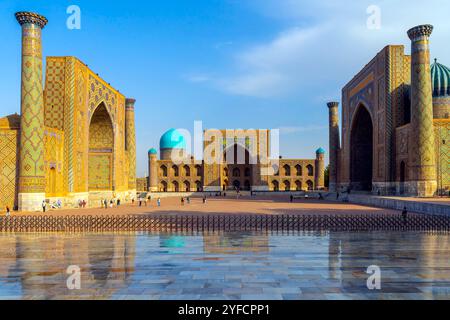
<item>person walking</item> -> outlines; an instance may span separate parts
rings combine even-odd
[[[9,206],[6,206],[6,217],[9,217],[10,215],[10,210]]]
[[[157,206],[160,207],[161,205],[161,200],[159,197],[157,200]]]
[[[403,222],[405,223],[407,222],[407,218],[408,214],[406,206],[403,208],[402,214]]]
[[[104,202],[104,206],[106,210],[108,207],[107,199],[105,197]]]
[[[290,197],[290,201],[292,204],[293,200],[293,195],[291,193]]]
[[[46,204],[45,199],[42,203],[42,208],[44,214],[46,211]]]
[[[203,198],[203,204],[206,204],[206,195],[204,195]]]
[[[187,197],[186,200],[187,200],[187,204],[190,204],[190,197]]]
[[[181,199],[181,205],[184,206],[184,201],[185,201],[183,197]]]

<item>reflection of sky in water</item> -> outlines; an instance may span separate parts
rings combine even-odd
[[[381,232],[377,233],[304,233],[287,235],[244,232],[226,233],[190,234],[93,234],[77,235],[61,234],[25,235],[0,235],[0,299],[27,298],[49,299],[54,298],[90,299],[94,298],[194,299],[212,298],[225,299],[331,299],[350,298],[355,299],[376,298],[395,299],[450,298],[450,251],[448,234],[435,235],[422,233]],[[367,267],[374,264],[382,268],[382,292],[369,292],[366,287]],[[78,291],[69,291],[66,286],[66,268],[70,265],[79,265],[82,270],[82,289]]]

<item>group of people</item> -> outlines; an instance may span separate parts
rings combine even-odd
[[[121,205],[121,201],[120,198],[114,198],[109,200],[109,202],[106,198],[101,200],[101,207],[107,209],[108,209],[108,205],[111,208],[115,207],[113,206],[119,207]]]
[[[81,208],[86,208],[87,203],[86,200],[82,199],[84,200],[78,200],[78,207]]]

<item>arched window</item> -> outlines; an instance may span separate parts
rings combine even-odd
[[[167,189],[167,182],[163,181],[161,181],[160,186],[160,190],[161,192],[165,192],[169,191]]]
[[[298,164],[295,166],[296,171],[296,175],[298,176],[302,176],[302,166]]]
[[[233,171],[233,176],[236,177],[240,177],[241,174],[239,168],[234,168]]]
[[[272,185],[273,191],[279,191],[279,185],[278,181],[274,180],[273,182],[272,180]]]
[[[186,164],[183,168],[184,172],[184,176],[189,177],[190,175],[190,167],[187,165]]]
[[[250,177],[251,176],[251,172],[250,168],[246,167],[248,168],[245,168],[245,177]]]
[[[202,190],[202,185],[200,181],[197,181],[195,182],[196,186],[196,190],[197,192],[201,192]]]
[[[290,182],[286,180],[283,184],[284,184],[284,190],[286,191],[290,191]]]
[[[191,191],[190,188],[190,182],[188,181],[184,181],[184,187],[186,192],[190,192]]]
[[[310,180],[309,180],[305,183],[307,183],[308,190],[311,191],[314,189],[313,182]]]
[[[177,166],[175,165],[173,166],[172,167],[172,172],[174,177],[178,177],[179,175],[179,170]]]
[[[245,180],[244,185],[244,189],[248,191],[251,189],[250,181],[249,180]]]
[[[285,176],[289,176],[291,175],[291,171],[290,166],[286,164],[286,165],[283,166],[283,175]]]
[[[160,168],[160,176],[165,177],[167,177],[167,167],[164,165],[163,164]]]
[[[179,192],[179,183],[177,181],[173,181],[172,185],[173,187],[172,186],[172,191],[177,192]]]
[[[301,191],[302,189],[301,190],[302,186],[301,181],[297,180],[296,182],[295,180],[296,190],[297,191]]]
[[[314,176],[314,169],[312,165],[309,165],[307,166],[308,176]]]
[[[202,176],[202,167],[199,165],[197,165],[195,166],[196,176]]]

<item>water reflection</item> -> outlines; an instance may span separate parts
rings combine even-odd
[[[86,234],[80,235],[58,234],[32,234],[0,235],[0,299],[201,299],[206,298],[229,299],[341,299],[345,298],[362,299],[446,299],[450,298],[450,251],[448,234],[404,233],[350,233],[340,232],[285,235],[245,232],[235,233],[179,234]],[[382,291],[369,291],[366,286],[366,270],[369,265],[379,265],[382,270]],[[68,290],[66,283],[67,277],[66,270],[71,264],[81,267],[81,290]]]

